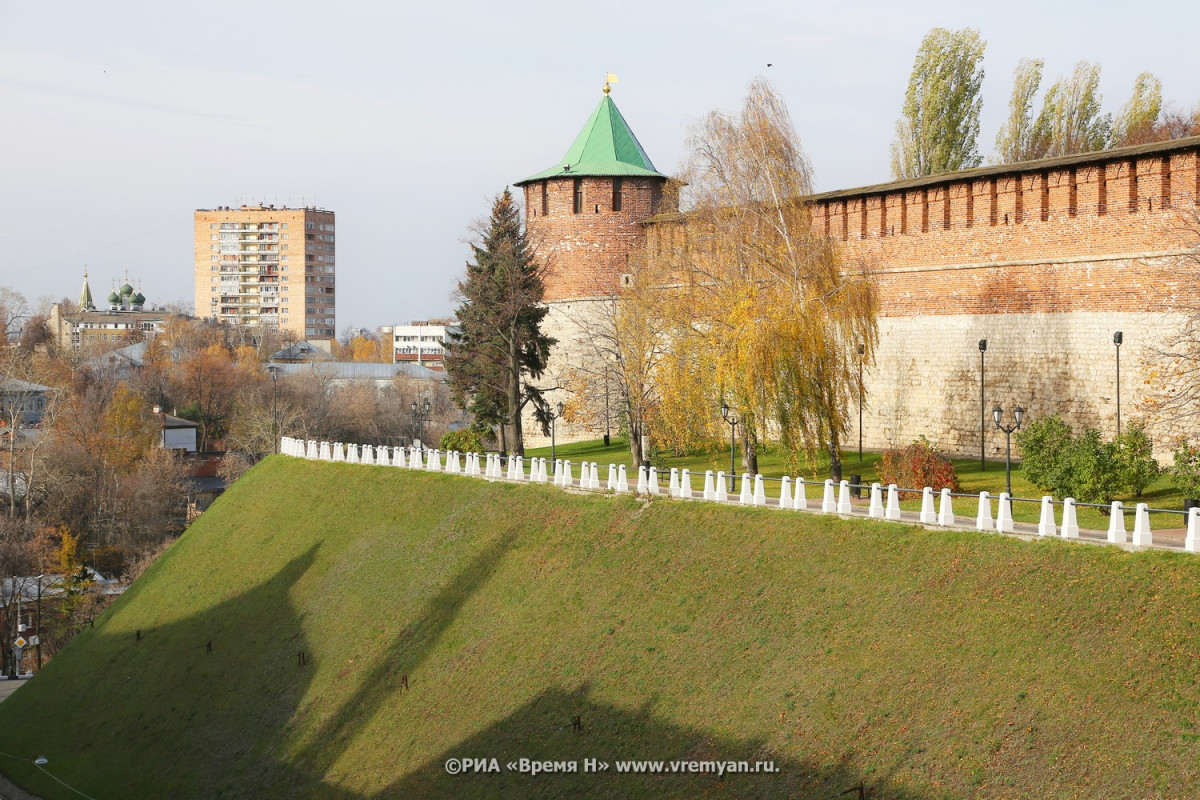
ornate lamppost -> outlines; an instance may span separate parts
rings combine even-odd
[[[1014,410],[1013,415],[1015,419],[1015,424],[1008,426],[1002,425],[1003,410],[1000,405],[994,405],[992,412],[995,425],[1006,434],[1006,487],[1008,495],[1012,497],[1011,480],[1011,434],[1021,427],[1025,410],[1018,404]]]
[[[735,449],[735,430],[740,421],[737,416],[735,411],[731,410],[727,403],[723,401],[720,409],[723,420],[731,426],[731,464],[729,476],[729,493],[733,494],[736,490]]]

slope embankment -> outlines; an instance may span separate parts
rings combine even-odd
[[[551,486],[500,484],[440,474],[274,457],[239,480],[122,598],[0,709],[0,769],[42,798],[78,797],[50,775],[95,798],[166,797],[831,797],[862,782],[875,797],[1182,797],[1200,794],[1200,557],[914,528],[893,524],[676,501],[567,494]],[[772,772],[712,774],[716,762],[774,762]],[[618,761],[663,761],[662,774],[621,774]],[[558,762],[571,773],[520,773],[521,760]],[[471,774],[448,775],[447,760],[470,758]],[[29,759],[46,756],[45,773]]]

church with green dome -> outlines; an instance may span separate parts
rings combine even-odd
[[[61,348],[68,349],[107,350],[152,338],[164,328],[167,319],[174,314],[163,309],[147,308],[146,296],[131,284],[127,276],[119,288],[114,288],[103,306],[98,307],[94,301],[86,271],[77,308],[64,307],[61,303],[53,304],[48,322],[52,334]]]

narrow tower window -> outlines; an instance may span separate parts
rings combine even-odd
[[[620,212],[622,209],[622,194],[623,182],[621,178],[614,178],[612,186],[613,195],[612,196],[612,212]]]
[[[574,199],[573,208],[573,213],[577,214],[582,213],[583,205],[583,197],[582,178],[575,178],[573,181],[573,195]]]

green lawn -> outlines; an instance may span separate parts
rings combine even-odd
[[[877,798],[1200,796],[1200,560],[1186,553],[1138,552],[713,504],[565,493],[550,486],[504,483],[393,468],[310,462],[274,455],[241,479],[108,611],[0,708],[0,769],[43,798],[78,798],[30,763],[44,754],[49,773],[95,798],[142,797],[200,798],[834,797],[861,783]],[[572,773],[447,775],[449,757],[555,759],[773,760],[779,773],[749,775]]]
[[[986,462],[986,470],[981,471],[979,458],[953,459],[963,493],[989,492],[993,498],[993,513],[995,513],[995,497],[1006,490],[1004,462]],[[604,466],[609,463],[633,465],[626,440],[613,438],[608,448],[599,440],[560,445],[555,448],[556,458],[568,458],[576,463],[585,460]],[[1146,490],[1141,498],[1120,497],[1126,508],[1126,528],[1133,530],[1133,511],[1137,503],[1145,501],[1151,508],[1183,510],[1183,495],[1171,485],[1169,477],[1161,474]],[[701,489],[705,470],[730,470],[729,452],[727,448],[722,452],[681,457],[660,457],[656,463],[661,473],[671,468],[688,469],[699,476],[693,485]],[[843,478],[850,479],[851,474],[860,474],[865,484],[880,481],[877,468],[881,453],[864,451],[862,463],[855,450],[843,452]],[[798,476],[789,467],[785,453],[779,447],[772,447],[759,454],[759,471],[766,477]],[[1098,509],[1079,507],[1076,512],[1081,528],[1107,531],[1110,515]],[[1043,492],[1024,478],[1019,462],[1012,465],[1013,497],[1039,499]],[[1150,514],[1151,529],[1183,528],[1187,524],[1182,514]],[[1039,503],[1013,503],[1014,521],[1037,523],[1040,517]],[[803,468],[799,474],[807,480],[822,482],[829,475],[829,457],[823,453],[814,469]],[[974,518],[978,504],[961,497],[955,501],[955,513],[960,517]],[[527,449],[527,456],[550,457],[550,448]],[[921,504],[918,498],[900,502],[905,510],[919,510]],[[808,498],[820,500],[820,487],[809,487]],[[767,494],[778,497],[779,484],[770,482]],[[1056,520],[1060,525],[1062,510],[1060,505],[1056,509]],[[741,471],[739,446],[736,467]]]

